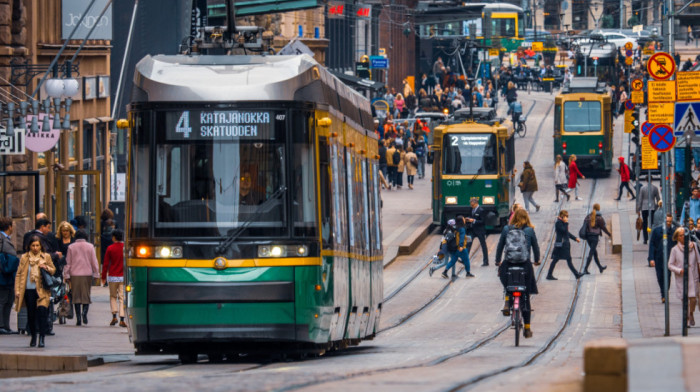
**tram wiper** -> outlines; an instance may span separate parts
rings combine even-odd
[[[256,208],[249,218],[243,221],[239,227],[228,232],[227,237],[220,245],[215,248],[215,254],[223,255],[234,242],[238,239],[251,223],[257,220],[262,211],[283,195],[287,190],[287,186],[280,186],[266,201],[256,207]]]

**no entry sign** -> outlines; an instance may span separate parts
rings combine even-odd
[[[667,125],[663,124],[658,124],[652,128],[649,134],[649,140],[651,147],[660,152],[665,152],[670,150],[674,146],[676,141],[673,135],[673,128]]]

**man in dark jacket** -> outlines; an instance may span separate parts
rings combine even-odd
[[[664,263],[663,246],[663,236],[664,226],[658,226],[652,230],[651,237],[649,242],[648,259],[650,266],[656,267],[655,268],[656,275],[661,294],[662,303],[665,302],[664,283],[664,268],[668,269],[666,263]],[[667,250],[667,260],[671,250],[676,244],[676,242],[671,240],[672,235],[677,228],[674,222],[671,214],[667,214],[666,218]],[[667,287],[670,282],[671,275],[669,270],[668,276]]]
[[[13,230],[12,219],[8,217],[2,217],[0,220],[0,254],[0,286],[0,334],[11,334],[15,333],[10,328],[10,316],[15,294],[14,286],[16,274],[19,262],[11,237]]]
[[[486,243],[486,232],[484,218],[485,211],[482,210],[478,203],[478,198],[475,197],[470,200],[471,211],[466,220],[470,225],[470,231],[473,237],[478,238],[481,246],[483,263],[482,266],[488,266],[488,251]],[[474,242],[473,240],[467,244],[467,252],[469,253]]]

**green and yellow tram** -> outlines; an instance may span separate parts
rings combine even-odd
[[[561,94],[555,98],[554,135],[554,157],[560,154],[567,161],[572,154],[576,155],[579,168],[600,175],[609,175],[612,168],[613,143],[613,135],[614,129],[612,124],[611,99],[605,90],[605,84],[598,82],[596,78],[574,78],[568,88],[563,89]]]
[[[127,305],[131,337],[138,354],[177,353],[183,362],[193,362],[200,353],[219,359],[223,354],[288,351],[316,353],[353,344],[375,336],[383,301],[381,223],[378,172],[378,141],[374,134],[369,101],[340,82],[309,56],[292,56],[147,56],[137,64],[133,97],[129,107],[130,140],[127,213]]]
[[[450,218],[471,213],[470,200],[474,197],[478,198],[481,206],[486,212],[486,228],[496,228],[506,224],[514,194],[513,178],[515,158],[515,145],[514,130],[511,121],[496,117],[496,111],[492,108],[466,108],[457,111],[453,120],[435,128],[432,149],[434,154],[433,169],[433,220],[435,224],[444,225]]]

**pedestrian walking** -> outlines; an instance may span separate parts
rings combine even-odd
[[[547,276],[547,280],[557,280],[557,278],[553,276],[554,269],[558,261],[564,259],[576,279],[580,279],[583,274],[580,274],[573,266],[570,249],[570,239],[580,243],[580,239],[569,232],[569,218],[568,211],[562,209],[555,223],[555,231],[556,235],[554,247],[552,254],[552,261]]]
[[[659,200],[657,204],[657,207],[652,217],[652,230],[657,227],[662,226],[665,222],[665,217],[664,212],[662,207],[663,205],[663,201]]]
[[[687,33],[686,44],[687,46],[690,42],[694,41],[693,30],[691,25],[687,26]]]
[[[64,271],[65,280],[71,288],[76,317],[76,325],[88,324],[87,316],[91,302],[91,293],[92,279],[100,277],[98,264],[95,249],[91,243],[87,242],[88,236],[84,230],[78,230],[75,235],[75,243],[69,246],[66,258],[67,264]]]
[[[405,169],[405,153],[403,147],[396,145],[396,149],[398,153],[398,160],[396,172],[396,184],[398,189],[402,189],[403,183],[403,176]],[[397,156],[396,152],[394,154],[394,160]],[[396,139],[399,140],[401,139]]]
[[[573,153],[569,158],[569,177],[568,182],[569,194],[573,190],[575,194],[575,200],[580,201],[583,199],[579,197],[578,191],[579,187],[578,186],[578,178],[586,179],[584,175],[580,172],[576,163],[577,157]]]
[[[508,223],[510,224],[512,223],[512,219],[514,215],[515,211],[516,211],[521,208],[521,206],[520,204],[516,202],[517,203],[513,203],[510,213],[509,212]]]
[[[694,187],[692,189],[691,196],[688,203],[684,203],[683,209],[682,209],[680,221],[681,223],[685,222],[688,217],[694,221],[700,218],[700,188]]]
[[[657,204],[661,201],[659,189],[653,184],[645,183],[639,191],[636,206],[637,215],[642,217],[643,225],[643,232],[644,244],[648,244],[648,237],[653,225],[654,216]]]
[[[112,243],[107,249],[105,253],[105,259],[103,263],[102,274],[102,284],[108,283],[110,296],[110,307],[112,315],[110,326],[117,325],[117,313],[119,316],[119,327],[127,327],[124,321],[125,314],[124,303],[124,297],[123,250],[124,246],[123,239],[123,231],[116,229],[112,233]]]
[[[554,168],[555,176],[555,202],[559,202],[559,194],[561,193],[567,197],[567,201],[571,199],[567,189],[568,187],[568,167],[564,162],[562,156],[558,154],[556,157],[556,160]]]
[[[648,261],[650,266],[655,268],[656,275],[661,295],[661,301],[663,304],[666,300],[664,290],[664,269],[669,269],[664,262],[663,249],[664,224],[666,225],[666,235],[672,237],[668,240],[667,247],[667,259],[670,259],[670,255],[671,251],[676,244],[676,241],[672,239],[677,227],[673,221],[673,215],[669,213],[665,218],[664,223],[656,227],[652,231],[649,244],[648,257]],[[667,274],[667,287],[670,287],[670,280],[671,274]]]
[[[627,189],[628,196],[631,196],[630,200],[635,200],[635,195],[632,189],[630,188],[629,183],[631,177],[630,174],[630,169],[628,165],[624,161],[624,157],[619,157],[619,166],[617,170],[620,175],[620,183],[618,196],[615,200],[619,201],[622,196],[623,188]]]
[[[482,257],[483,261],[482,266],[488,266],[488,249],[486,243],[486,232],[483,212],[478,203],[478,197],[471,197],[470,204],[471,210],[468,217],[466,218],[466,222],[469,223],[469,229],[472,239],[476,238],[479,239],[482,252]],[[470,252],[474,241],[472,241],[467,244],[467,252]]]
[[[396,181],[397,173],[397,166],[400,159],[400,153],[393,142],[391,142],[386,152],[386,156],[388,172],[388,177],[387,179],[391,187],[397,187],[397,179]]]
[[[426,163],[427,147],[424,135],[419,135],[416,144],[415,153],[418,159],[418,169],[417,167],[418,178],[421,179],[425,177],[425,167]]]
[[[442,274],[442,278],[448,278],[447,272],[451,268],[453,269],[452,274],[452,278],[456,277],[455,270],[455,266],[458,261],[462,262],[465,265],[466,277],[475,277],[470,271],[470,264],[469,253],[466,247],[469,242],[469,238],[466,233],[466,222],[463,216],[458,216],[456,219],[455,240],[457,247],[457,249],[453,251],[449,262],[446,266]]]
[[[10,323],[10,318],[12,306],[15,298],[15,277],[19,265],[19,261],[11,236],[13,232],[13,222],[11,218],[3,216],[0,220],[0,315],[0,335],[17,333],[11,330]]]
[[[49,316],[50,289],[44,287],[41,269],[53,275],[55,268],[50,255],[45,252],[43,243],[38,236],[32,236],[28,241],[29,251],[23,254],[20,261],[15,281],[15,300],[17,313],[24,305],[27,310],[27,330],[31,336],[30,347],[37,347],[37,331],[39,335],[38,348],[45,347],[45,338],[48,328],[47,320]]]
[[[683,274],[688,273],[688,318],[686,322],[691,326],[695,325],[694,315],[693,315],[696,303],[696,299],[698,292],[698,264],[700,261],[700,255],[694,242],[690,241],[689,248],[689,271],[684,271],[685,229],[680,226],[674,233],[672,238],[677,244],[672,248],[668,263],[669,270],[673,272],[677,296],[682,302],[683,298]]]
[[[446,265],[451,258],[451,253],[457,250],[457,243],[455,234],[456,228],[456,219],[449,219],[446,224],[446,228],[443,232],[443,237],[441,241],[439,250],[437,254],[433,256],[433,261],[429,269],[429,277],[433,275],[434,271]],[[457,269],[454,266],[453,269]]]
[[[610,239],[612,236],[606,226],[606,223],[604,219],[600,214],[600,205],[596,203],[593,206],[590,214],[584,219],[583,228],[586,237],[584,237],[588,244],[589,248],[589,253],[586,262],[583,274],[590,274],[588,270],[592,258],[594,258],[595,262],[601,274],[608,267],[601,265],[597,251],[597,247],[599,240],[603,233],[607,234]]]
[[[534,169],[528,160],[523,163],[523,171],[520,178],[519,187],[523,195],[524,203],[525,210],[529,213],[529,206],[531,202],[535,207],[537,212],[540,210],[540,206],[534,200],[532,196],[538,189],[536,177]]]
[[[408,147],[404,159],[405,168],[408,186],[410,190],[414,189],[414,179],[417,172],[418,164],[418,158],[413,151],[412,147]]]
[[[508,286],[508,272],[511,266],[524,267],[526,275],[525,280],[527,294],[523,297],[522,312],[524,324],[524,338],[532,338],[530,296],[538,293],[537,283],[532,262],[534,259],[534,265],[540,265],[540,251],[534,228],[530,220],[529,215],[524,209],[519,209],[514,212],[511,224],[504,227],[499,238],[496,254],[496,264],[498,268],[498,275],[504,289]],[[510,316],[510,299],[507,294],[502,312],[504,316]]]

